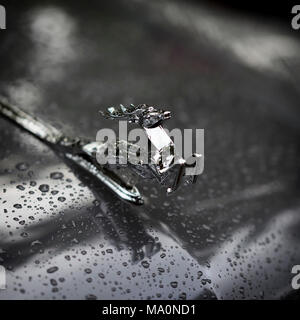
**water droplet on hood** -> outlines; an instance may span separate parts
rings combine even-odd
[[[29,167],[30,166],[26,163],[18,163],[16,166],[17,169],[21,171],[26,171]]]
[[[49,185],[45,184],[43,184],[39,186],[39,190],[42,192],[48,192],[49,190]]]
[[[52,266],[54,267],[49,267],[51,268],[47,269],[47,273],[52,273],[56,272],[59,268],[56,266]]]
[[[51,173],[50,174],[50,178],[55,180],[62,179],[64,175],[62,174],[64,173],[58,172],[53,172]]]

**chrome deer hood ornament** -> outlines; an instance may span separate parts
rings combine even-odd
[[[144,178],[155,177],[162,185],[167,187],[167,193],[171,193],[177,189],[181,184],[186,184],[195,183],[199,172],[199,168],[201,164],[202,154],[193,153],[188,159],[183,159],[178,151],[176,146],[162,125],[164,121],[171,118],[171,112],[157,109],[155,107],[144,104],[136,106],[132,104],[128,107],[121,105],[117,108],[113,107],[108,108],[106,112],[101,112],[104,117],[115,120],[125,120],[131,123],[135,123],[143,128],[148,140],[148,143],[152,145],[152,152],[148,152],[141,147],[135,146],[126,141],[117,141],[115,145],[117,158],[123,157],[131,154],[127,151],[130,149],[140,153],[147,152],[147,164],[140,163],[130,164],[133,169]]]
[[[156,178],[162,185],[167,187],[167,194],[176,190],[180,184],[195,182],[196,178],[199,173],[198,169],[202,155],[194,154],[186,160],[176,154],[176,147],[167,133],[162,126],[163,121],[170,118],[171,114],[167,111],[157,110],[156,108],[145,105],[140,105],[136,107],[132,104],[127,108],[121,105],[119,108],[110,108],[105,112],[101,112],[106,118],[120,120],[126,120],[131,123],[139,124],[143,128],[148,140],[154,147],[154,153],[147,153],[146,155],[150,162],[146,163],[142,161],[133,164],[129,162],[126,166],[145,179],[152,178]],[[119,197],[124,200],[137,205],[143,204],[143,199],[137,187],[130,185],[126,182],[113,170],[116,166],[108,164],[102,166],[97,159],[97,154],[102,153],[108,148],[108,144],[97,141],[91,142],[85,139],[77,138],[70,138],[54,127],[33,116],[16,106],[9,103],[6,98],[0,96],[0,114],[11,120],[14,124],[18,125],[48,145],[62,157],[67,163],[71,161],[91,174],[105,185]],[[129,155],[135,152],[142,152],[141,148],[126,141],[115,141],[114,147],[116,151],[117,169],[121,159],[128,156],[128,150],[131,145]],[[167,157],[163,156],[166,151],[170,152]]]

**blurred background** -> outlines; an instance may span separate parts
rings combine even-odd
[[[103,127],[117,128],[117,123],[108,122],[99,115],[98,111],[112,105],[146,103],[171,110],[173,117],[167,124],[167,128],[205,128],[205,169],[196,186],[179,190],[174,196],[168,198],[157,183],[136,180],[146,199],[145,205],[139,208],[123,203],[89,175],[74,167],[42,143],[4,119],[0,117],[0,263],[7,268],[7,289],[0,291],[0,299],[267,299],[298,298],[299,293],[291,288],[292,266],[300,263],[299,150],[299,100],[300,48],[299,31],[291,29],[292,5],[276,4],[265,6],[251,2],[237,4],[232,1],[121,1],[3,1],[7,14],[7,30],[0,30],[0,93],[9,101],[53,124],[67,134],[95,139],[97,131]]]

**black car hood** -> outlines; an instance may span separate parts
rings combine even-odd
[[[0,91],[8,100],[37,115],[69,134],[95,139],[97,131],[103,127],[116,128],[116,124],[101,118],[97,111],[111,105],[134,103],[149,103],[160,106],[169,106],[174,116],[168,123],[169,128],[205,128],[205,168],[196,185],[190,188],[183,188],[170,198],[155,182],[137,181],[145,199],[145,206],[137,207],[123,203],[90,176],[63,159],[47,146],[5,119],[0,117],[0,263],[7,269],[7,290],[0,290],[0,299],[193,299],[218,298],[279,299],[291,294],[291,267],[300,262],[299,151],[299,88],[297,76],[300,43],[286,26],[270,21],[262,21],[191,3],[170,2],[116,1],[112,4],[95,1],[57,2],[12,1],[7,5],[8,27],[0,35]],[[50,177],[54,171],[64,175],[57,180]],[[43,193],[39,187],[48,184],[49,190]]]

